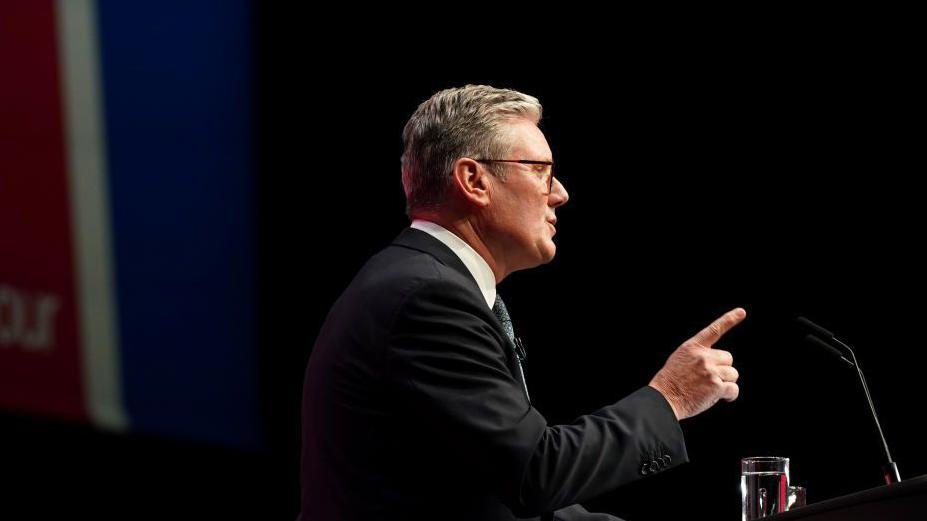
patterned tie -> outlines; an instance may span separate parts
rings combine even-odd
[[[515,336],[513,325],[509,314],[501,296],[497,293],[496,299],[492,311],[501,324],[505,333],[512,343],[515,348],[515,356],[517,365],[526,396],[530,405],[530,398],[521,362],[525,357],[524,351],[521,340]]]

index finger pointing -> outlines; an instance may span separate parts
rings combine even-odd
[[[694,336],[691,340],[698,344],[706,347],[710,347],[715,343],[726,333],[745,318],[747,312],[742,308],[735,308],[714,321],[708,326]]]

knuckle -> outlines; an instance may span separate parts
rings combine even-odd
[[[723,350],[716,350],[718,354],[720,360],[722,364],[729,365],[733,365],[733,356],[730,352]]]
[[[712,363],[706,358],[708,357],[698,357],[696,366],[698,371],[702,374],[714,375],[714,371],[712,371]]]

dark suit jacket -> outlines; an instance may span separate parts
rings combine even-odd
[[[302,521],[381,520],[507,520],[556,514],[555,519],[615,519],[603,514],[590,514],[576,504],[629,482],[687,461],[681,429],[668,403],[658,391],[646,386],[623,399],[566,425],[549,426],[543,416],[529,404],[516,369],[513,347],[466,267],[450,249],[426,233],[409,227],[391,245],[370,259],[331,309],[311,354],[304,383],[301,476]]]

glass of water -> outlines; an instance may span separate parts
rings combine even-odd
[[[773,515],[787,510],[788,506],[789,478],[789,459],[781,457],[750,457],[741,460],[742,521],[749,521]]]

